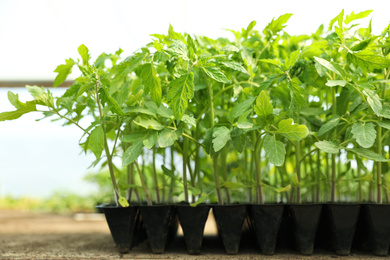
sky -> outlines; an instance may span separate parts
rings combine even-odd
[[[0,81],[17,80],[54,80],[55,76],[54,69],[66,59],[78,57],[77,49],[79,45],[84,44],[88,47],[93,59],[103,52],[112,53],[120,48],[124,49],[124,56],[135,51],[151,41],[153,33],[161,34],[166,33],[170,23],[176,31],[205,35],[212,38],[221,37],[230,37],[231,33],[223,29],[240,30],[254,20],[258,21],[255,29],[262,30],[272,19],[286,13],[293,13],[284,31],[292,35],[314,33],[321,24],[326,24],[344,9],[346,14],[368,10],[374,10],[368,18],[360,22],[365,26],[372,17],[373,33],[379,34],[390,21],[388,13],[390,2],[382,0],[361,1],[337,0],[320,1],[306,0],[276,0],[270,1],[256,0],[171,0],[113,1],[91,0],[0,0]],[[82,155],[77,143],[81,134],[76,128],[68,127],[62,128],[60,124],[47,121],[35,122],[39,115],[26,115],[21,120],[9,122],[0,122],[0,195],[27,196],[44,197],[59,189],[85,194],[94,190],[94,187],[83,182],[82,178],[94,157]],[[7,88],[0,88],[0,112],[12,109],[7,100]],[[29,95],[22,89],[11,90],[20,94],[23,99],[27,99]],[[56,93],[60,94],[64,90],[58,89]],[[73,78],[77,77],[77,71],[74,71]]]

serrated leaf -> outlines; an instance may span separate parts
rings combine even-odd
[[[87,65],[90,59],[90,56],[88,48],[83,44],[79,46],[78,51],[82,59],[83,63],[83,65]]]
[[[153,119],[145,119],[147,120],[142,120],[138,122],[134,121],[133,122],[138,125],[146,129],[161,130],[165,128],[163,125],[162,125],[157,121]]]
[[[289,19],[289,18],[293,15],[288,13],[283,15],[282,15],[277,19],[275,21],[274,17],[271,22],[267,25],[263,31],[263,33],[267,35],[268,36],[274,35],[281,31],[282,29],[286,27],[286,25],[285,25]]]
[[[287,57],[287,58],[284,65],[285,65],[285,69],[287,70],[291,68],[293,66],[294,66],[299,57],[300,51],[301,50],[297,50],[293,52]]]
[[[260,93],[256,99],[256,103],[254,107],[255,113],[263,120],[267,120],[267,118],[271,115],[273,115],[273,107],[270,100],[268,95],[266,91],[264,90],[260,92]]]
[[[343,87],[348,83],[344,80],[329,80],[325,83],[325,85],[330,87],[341,86]]]
[[[230,138],[230,129],[224,126],[220,127],[215,127],[213,133],[212,138],[213,136],[213,140],[212,140],[214,151],[217,152],[223,148],[226,144]]]
[[[330,120],[323,125],[321,127],[318,132],[318,135],[319,137],[324,135],[326,134],[335,128],[338,124],[340,120],[339,116]]]
[[[349,24],[351,22],[355,20],[364,18],[368,16],[373,10],[366,10],[368,11],[363,11],[356,14],[355,14],[353,10],[352,13],[349,15],[347,15],[344,21],[345,24]]]
[[[172,146],[176,140],[180,137],[178,134],[177,130],[169,129],[165,129],[159,134],[158,139],[158,141],[157,141],[160,147],[163,148]]]
[[[390,161],[389,159],[385,159],[383,156],[368,149],[362,148],[348,148],[347,150],[352,152],[364,158],[375,161],[380,162],[386,162]]]
[[[301,83],[297,77],[295,77],[290,81],[289,80],[288,85],[290,92],[291,100],[292,104],[298,107],[299,108],[307,106],[304,98],[305,92],[300,86],[301,86]]]
[[[176,119],[180,120],[185,112],[188,106],[188,101],[193,98],[194,94],[194,89],[195,89],[193,81],[194,81],[194,75],[191,71],[191,73],[185,74],[176,79],[170,83],[170,89],[168,90],[167,99],[172,109]]]
[[[344,8],[336,17],[331,20],[328,28],[328,31],[331,31],[333,27],[333,25],[337,20],[340,28],[341,26],[342,28],[342,23],[344,15]]]
[[[91,132],[88,138],[88,145],[96,157],[96,159],[99,159],[104,149],[104,134],[103,130],[101,126],[96,126]]]
[[[243,101],[239,103],[235,103],[234,107],[232,109],[227,115],[227,119],[228,119],[230,123],[233,123],[235,119],[236,118],[238,117],[248,110],[254,101],[255,99],[255,97],[248,97]]]
[[[134,142],[133,143],[133,144],[124,151],[122,158],[122,166],[126,166],[130,164],[136,160],[138,158],[142,151],[143,145],[143,140],[138,140]]]
[[[278,129],[277,133],[278,133],[293,141],[298,141],[303,139],[309,134],[309,130],[308,129],[305,125],[301,125],[295,124],[294,123],[293,119],[289,119],[281,120],[278,124]]]
[[[323,141],[319,141],[315,143],[315,146],[321,150],[327,153],[332,154],[337,154],[339,153],[341,148],[342,148],[338,143],[330,141],[324,140]]]
[[[222,72],[218,67],[202,67],[203,71],[211,78],[219,82],[224,83],[231,83],[231,82]]]
[[[222,62],[220,63],[227,67],[232,69],[243,73],[249,75],[248,71],[243,67],[240,63],[231,61],[226,61],[228,62]]]
[[[0,115],[0,121],[11,120],[17,119],[19,118],[23,115],[32,111],[27,110],[17,110],[15,111],[1,112]]]
[[[73,59],[66,59],[65,62],[67,63],[57,66],[57,68],[53,71],[58,73],[54,81],[53,87],[56,87],[60,85],[65,81],[69,74],[71,74],[73,66],[76,64]]]
[[[221,51],[234,52],[238,52],[241,50],[236,47],[237,46],[231,45],[227,45],[225,46],[221,49]]]
[[[376,54],[369,50],[363,50],[361,51],[348,53],[348,57],[352,62],[355,66],[360,67],[365,70],[367,71],[371,71],[375,69],[382,69],[389,68],[390,66],[390,59],[380,56]]]
[[[324,59],[318,57],[314,57],[315,61],[322,66],[327,69],[333,72],[342,77],[342,74],[337,70],[335,66],[328,61]]]
[[[270,162],[276,166],[280,166],[283,165],[285,158],[286,151],[283,143],[275,139],[275,136],[271,135],[267,135],[264,139],[264,145],[265,155],[269,160]]]
[[[142,66],[141,76],[145,89],[145,94],[150,93],[152,100],[159,106],[161,102],[161,98],[162,94],[160,79],[157,77],[157,73],[152,63],[147,63]]]
[[[357,123],[353,124],[351,132],[359,145],[365,148],[369,148],[370,147],[375,143],[376,137],[376,132],[375,127],[373,123],[361,124],[363,123]]]

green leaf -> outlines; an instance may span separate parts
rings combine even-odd
[[[280,60],[276,59],[261,59],[258,61],[274,65],[281,67],[283,64]]]
[[[291,100],[292,104],[298,107],[298,108],[305,107],[306,105],[305,98],[304,100],[305,92],[300,86],[301,86],[301,83],[297,77],[295,77],[290,81],[289,80],[288,85],[290,92]]]
[[[330,120],[323,125],[321,127],[318,132],[318,135],[319,137],[324,135],[326,134],[335,128],[338,124],[340,120],[339,116]]]
[[[376,132],[375,127],[373,123],[361,124],[363,123],[356,123],[354,124],[353,124],[351,132],[359,145],[365,148],[369,148],[375,143],[376,137]]]
[[[186,114],[184,114],[182,118],[182,121],[187,124],[194,126],[196,126],[196,119]]]
[[[381,155],[370,150],[363,148],[347,148],[347,150],[352,152],[359,156],[360,156],[367,159],[379,162],[386,162],[390,161],[389,159],[386,159]]]
[[[56,87],[60,85],[65,81],[69,74],[71,74],[73,66],[76,64],[73,59],[65,59],[66,63],[58,66],[57,67],[57,68],[53,71],[58,73],[54,81],[53,87]]]
[[[235,103],[234,107],[232,109],[227,115],[227,119],[228,119],[230,123],[233,123],[235,118],[239,117],[241,115],[248,110],[250,106],[251,106],[255,99],[255,97],[248,97],[243,101],[239,103]]]
[[[349,24],[351,22],[355,20],[364,18],[368,16],[373,10],[368,10],[366,11],[360,12],[356,14],[355,14],[353,10],[352,13],[349,15],[347,15],[344,21],[345,24]]]
[[[195,203],[191,203],[190,205],[191,207],[195,207],[200,204],[204,202],[211,194],[208,194],[204,195],[198,198],[198,199]]]
[[[152,148],[155,144],[157,140],[158,135],[157,131],[149,130],[148,133],[143,140],[143,145],[148,149],[152,149]]]
[[[301,50],[297,50],[293,52],[286,58],[285,65],[285,69],[287,70],[291,68],[293,66],[294,66],[299,57],[300,51]]]
[[[304,139],[309,133],[308,128],[304,125],[302,125],[294,124],[293,119],[289,119],[281,120],[278,124],[278,129],[277,133],[278,133],[293,141],[298,141]]]
[[[161,102],[162,93],[160,80],[157,76],[157,74],[153,64],[149,63],[147,63],[142,66],[141,76],[145,89],[145,94],[150,93],[152,99],[158,106],[162,103]]]
[[[243,187],[244,185],[241,183],[231,182],[227,181],[225,182],[224,182],[222,186],[229,189],[239,189]]]
[[[149,131],[138,131],[136,132],[131,132],[130,134],[120,137],[120,140],[123,142],[127,142],[132,143],[138,140],[142,140],[147,136],[148,132]]]
[[[185,112],[188,106],[188,101],[193,98],[194,94],[194,75],[191,71],[191,73],[185,74],[174,80],[170,84],[170,89],[168,90],[167,99],[172,109],[176,119],[180,120]]]
[[[136,160],[138,158],[142,151],[143,145],[143,140],[138,140],[134,142],[133,143],[133,144],[124,151],[122,158],[122,166],[126,166],[130,164]]]
[[[322,66],[327,69],[333,72],[342,77],[343,77],[341,73],[337,70],[335,66],[328,61],[324,59],[318,57],[314,57],[315,61]]]
[[[356,52],[352,52],[348,53],[347,58],[350,59],[355,66],[360,67],[365,70],[369,72],[375,69],[382,69],[389,68],[390,66],[390,59],[380,56],[376,54],[369,50],[361,50],[363,51]]]
[[[4,112],[0,113],[0,121],[11,120],[17,119],[19,118],[23,115],[32,111],[27,110],[17,110],[15,111]]]
[[[281,31],[282,29],[286,27],[286,25],[285,25],[289,19],[289,18],[293,15],[288,13],[283,15],[282,15],[277,19],[276,20],[272,19],[272,21],[267,25],[263,31],[263,33],[267,35],[268,36],[274,35]]]
[[[213,140],[212,140],[214,151],[217,152],[223,148],[226,144],[230,138],[230,129],[224,126],[220,127],[215,127],[213,133],[212,138],[213,136]]]
[[[219,82],[224,83],[231,83],[231,82],[222,72],[218,67],[202,67],[203,71],[211,78]]]
[[[267,135],[264,139],[264,145],[265,155],[269,160],[270,162],[276,166],[280,166],[284,164],[285,156],[286,152],[284,144],[281,142],[276,140],[274,135]]]
[[[249,129],[253,127],[253,123],[249,122],[237,122],[237,125],[236,123],[237,128],[242,129]]]
[[[377,116],[381,116],[382,112],[382,103],[379,97],[373,90],[365,89],[364,91],[363,89],[363,94],[367,96],[367,101],[370,106],[374,112]]]
[[[254,107],[255,112],[262,120],[267,121],[268,117],[273,115],[273,107],[270,100],[268,95],[266,91],[264,90],[260,92],[260,93],[256,99],[256,103]]]
[[[348,83],[344,80],[328,80],[325,85],[331,87],[337,86],[341,86],[343,87]]]
[[[103,129],[101,125],[99,125],[92,130],[88,138],[88,145],[96,157],[96,159],[99,159],[104,149],[104,134]]]
[[[90,59],[90,56],[88,48],[83,44],[79,46],[78,51],[81,57],[82,57],[83,65],[87,65]]]
[[[285,187],[274,187],[273,190],[278,193],[285,192],[286,192],[290,191],[292,187],[290,183],[289,185],[288,185]]]
[[[243,73],[249,75],[248,71],[243,67],[240,63],[231,61],[226,61],[228,62],[221,62],[221,64],[227,67],[232,69]]]
[[[126,198],[122,196],[121,195],[118,201],[118,202],[121,206],[122,207],[129,207],[129,204]]]
[[[355,179],[355,181],[365,181],[369,182],[373,180],[374,175],[371,173],[370,173]]]
[[[163,125],[162,125],[157,121],[153,119],[148,119],[144,120],[139,121],[141,122],[132,121],[136,124],[146,129],[161,130],[165,128]]]
[[[339,153],[341,148],[342,148],[338,143],[330,141],[322,140],[324,141],[319,141],[315,143],[315,146],[321,150],[327,153],[333,154],[337,154]]]
[[[390,120],[384,120],[382,121],[377,121],[376,123],[380,126],[386,129],[390,130]]]
[[[328,28],[328,31],[332,31],[333,25],[337,20],[340,28],[342,27],[342,23],[344,15],[344,8],[336,17],[331,20]]]
[[[172,146],[179,137],[177,130],[169,129],[165,129],[159,134],[158,141],[157,141],[160,147],[163,148]]]

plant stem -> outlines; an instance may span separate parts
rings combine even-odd
[[[226,146],[222,149],[221,160],[221,164],[223,176],[225,183],[227,180],[227,166],[226,162],[227,158],[227,148]],[[226,196],[227,204],[230,204],[230,197],[229,190],[225,187],[224,186]]]
[[[358,183],[358,187],[359,199],[358,197],[360,204],[363,200],[362,187],[362,183],[360,180]],[[360,178],[361,176],[361,168],[359,164],[357,166],[357,177]]]
[[[171,146],[170,149],[171,166],[171,171],[174,172],[175,170],[174,157],[174,153],[173,146]],[[172,198],[171,194],[173,193],[174,185],[174,178],[171,178],[169,193],[169,195],[168,195],[170,199],[168,200],[171,202],[172,202]]]
[[[336,186],[335,188],[336,182],[336,154],[332,154],[331,156],[332,160],[332,175],[331,180],[332,184],[331,189],[331,202],[335,202],[335,192]],[[337,111],[336,102],[337,102],[336,97],[336,87],[333,87],[332,90],[332,113],[333,115],[337,115]],[[334,132],[333,137],[337,137],[336,132]]]
[[[205,82],[207,87],[208,93],[209,102],[210,116],[210,124],[211,128],[213,128],[215,124],[214,119],[214,112],[213,95],[213,91],[209,83],[204,71],[202,70]],[[219,181],[218,164],[218,155],[214,155],[213,160],[214,176],[216,187],[218,200],[218,204],[223,205],[223,202],[221,194],[221,189]]]
[[[382,203],[382,164],[381,162],[377,162],[377,203],[380,204]],[[378,154],[382,155],[383,148],[382,141],[382,127],[378,125],[377,128],[377,150]],[[385,97],[385,92],[386,88],[384,83],[381,88],[381,97],[384,101]],[[379,121],[383,121],[383,117],[379,117]],[[387,74],[386,71],[385,69],[385,74]]]
[[[154,145],[153,150],[153,160],[152,164],[153,174],[154,185],[155,187],[156,201],[159,205],[160,202],[160,196],[159,192],[158,183],[157,175],[155,161],[156,163],[156,148]]]
[[[135,165],[137,170],[139,174],[140,179],[142,187],[144,191],[145,197],[146,197],[148,206],[151,206],[152,205],[152,201],[151,200],[145,184],[141,171],[137,162],[135,161],[134,160],[134,165]]]
[[[183,181],[183,186],[184,190],[185,202],[189,202],[188,194],[187,177],[187,169],[188,151],[188,140],[187,138],[183,138],[183,152],[182,150],[183,158],[183,177],[182,175]]]
[[[255,146],[255,148],[253,154],[255,161],[256,181],[256,187],[257,185],[256,194],[256,203],[261,204],[263,204],[262,184],[261,173],[261,167],[260,156],[262,144],[264,140],[260,135],[257,139]]]
[[[295,149],[296,161],[296,171],[297,177],[299,184],[296,188],[296,201],[299,205],[301,202],[301,191],[300,187],[301,183],[301,164],[300,166],[301,158],[301,146],[300,141],[296,141],[296,146],[295,144],[296,151]]]
[[[102,121],[101,125],[103,132],[104,144],[104,148],[106,155],[107,159],[107,163],[109,170],[111,180],[114,190],[116,206],[120,206],[119,201],[120,196],[118,187],[116,181],[112,159],[109,149],[107,141],[107,137],[104,122],[103,123]],[[104,119],[104,115],[101,103],[98,94],[98,86],[99,82],[95,85],[95,89],[96,101],[98,106],[100,118],[103,121]]]

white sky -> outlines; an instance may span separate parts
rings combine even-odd
[[[287,13],[293,13],[286,29],[290,34],[302,34],[314,32],[322,22],[326,24],[344,8],[347,15],[352,11],[356,12],[373,9],[372,13],[374,32],[380,33],[390,20],[388,13],[390,2],[383,0],[360,1],[336,0],[321,1],[307,0],[275,0],[271,1],[253,0],[146,0],[138,1],[66,0],[0,0],[0,80],[31,79],[52,79],[56,76],[52,71],[67,58],[71,57],[78,58],[77,49],[79,45],[84,44],[88,47],[94,57],[103,52],[115,52],[119,47],[130,53],[134,51],[150,41],[152,33],[166,33],[170,22],[177,31],[206,35],[210,37],[226,36],[230,34],[222,29],[232,29],[239,30],[249,24],[253,20],[257,20],[257,29],[262,30],[272,18]]]
[[[57,74],[52,71],[68,57],[78,58],[77,47],[84,43],[95,58],[102,52],[111,53],[121,48],[128,54],[138,49],[151,40],[150,33],[166,33],[170,23],[178,31],[205,35],[213,38],[230,35],[225,29],[240,30],[254,20],[258,21],[255,29],[262,30],[271,19],[286,13],[293,13],[285,30],[291,34],[311,34],[322,24],[327,24],[344,8],[346,14],[372,9],[373,27],[374,33],[378,34],[385,28],[390,20],[390,2],[383,0],[357,1],[337,0],[320,1],[308,0],[275,0],[271,1],[255,0],[144,0],[140,1],[64,0],[0,0],[0,80],[53,80]],[[9,122],[0,122],[0,196],[7,194],[16,195],[48,196],[53,190],[64,189],[84,193],[89,192],[92,188],[81,181],[93,157],[81,155],[78,142],[81,133],[75,128],[62,128],[58,123],[42,122],[36,123],[37,115],[27,115],[20,120]],[[7,102],[6,89],[0,89],[0,111],[13,109]],[[369,24],[367,19],[361,22],[365,25]],[[22,98],[27,98],[25,92]]]

